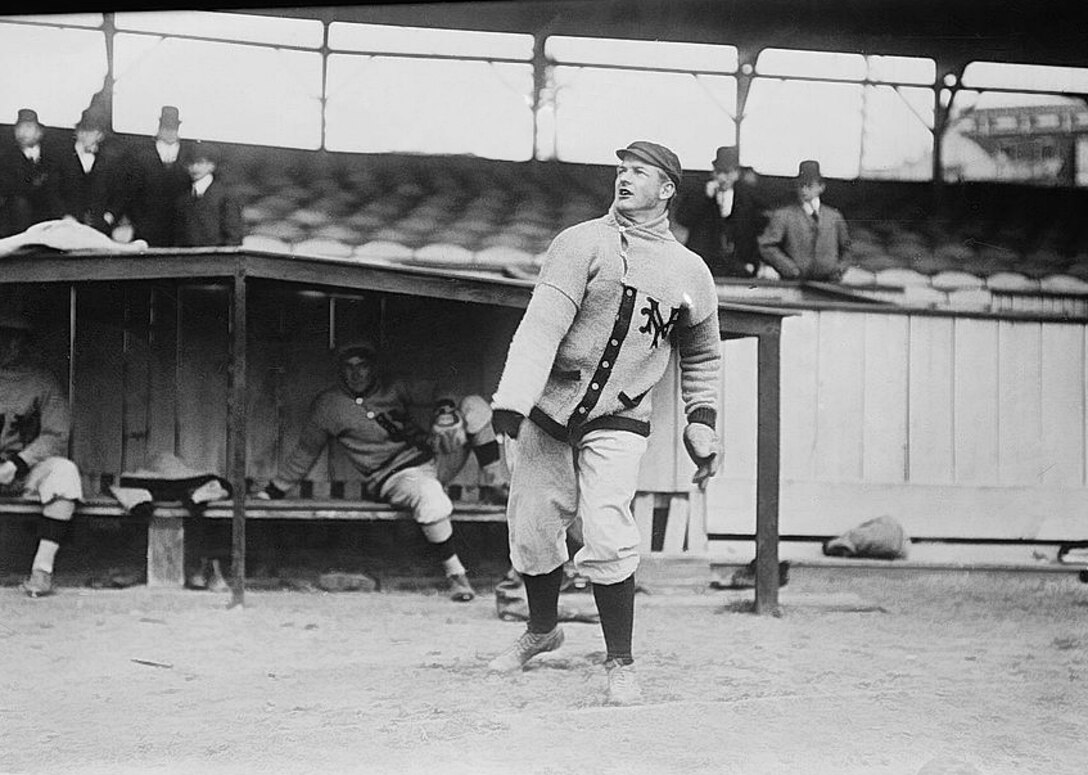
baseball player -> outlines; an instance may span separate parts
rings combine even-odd
[[[481,494],[501,492],[504,477],[499,446],[491,424],[491,410],[484,398],[469,395],[457,402],[442,396],[435,405],[430,433],[417,426],[409,416],[409,407],[415,402],[410,386],[402,380],[389,380],[380,367],[378,350],[372,342],[362,339],[346,343],[337,350],[340,383],[320,393],[312,403],[298,442],[278,472],[262,492],[265,497],[279,499],[305,476],[324,447],[334,439],[361,476],[370,497],[410,510],[449,579],[451,599],[466,603],[476,596],[455,549],[451,517],[453,506],[442,484],[453,478],[473,452],[481,470]]]
[[[608,702],[620,705],[639,701],[641,693],[633,667],[632,634],[636,567],[640,535],[630,509],[650,428],[650,391],[664,375],[674,348],[680,353],[681,389],[687,420],[683,441],[698,466],[694,481],[701,486],[716,473],[721,457],[715,428],[721,354],[715,283],[702,258],[678,243],[670,231],[667,208],[681,181],[680,161],[670,149],[655,143],[639,140],[616,152],[619,159],[612,206],[605,216],[567,228],[552,241],[527,310],[515,334],[492,405],[496,432],[507,438],[511,485],[508,515],[511,562],[525,580],[530,614],[527,629],[511,647],[490,661],[492,671],[520,670],[532,656],[560,648],[564,634],[557,624],[557,599],[568,554],[564,534],[580,525],[584,545],[574,557],[577,570],[591,581],[607,649]]]
[[[65,457],[70,429],[70,415],[66,398],[52,375],[27,361],[27,344],[31,326],[23,316],[3,311],[0,315],[0,496],[20,496],[37,497],[43,505],[39,528],[39,541],[29,577],[21,586],[28,597],[37,598],[53,594],[54,561],[82,493],[80,475],[74,463]]]

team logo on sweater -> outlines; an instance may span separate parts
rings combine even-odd
[[[646,317],[646,323],[637,329],[642,333],[652,333],[653,337],[651,347],[656,348],[661,341],[670,337],[675,328],[676,323],[679,318],[680,307],[672,307],[667,320],[663,317],[658,300],[648,296],[646,298],[648,305],[642,308],[639,313]]]

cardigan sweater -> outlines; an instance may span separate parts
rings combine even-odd
[[[493,408],[528,416],[553,437],[573,441],[595,428],[613,428],[649,436],[651,409],[649,393],[664,375],[674,348],[679,349],[682,396],[689,421],[715,426],[721,353],[716,286],[703,260],[678,242],[670,231],[667,214],[642,225],[630,220],[612,208],[607,215],[566,228],[551,243],[527,309],[511,343],[502,377],[493,398]]]
[[[425,431],[418,427],[410,417],[409,408],[412,397],[408,386],[400,380],[388,384],[379,381],[365,395],[353,396],[341,385],[326,389],[314,399],[296,445],[272,480],[272,484],[280,490],[288,490],[304,477],[328,443],[335,440],[354,468],[361,474],[367,493],[372,497],[379,497],[382,486],[389,477],[404,469],[424,464],[434,456]]]
[[[70,415],[67,401],[57,381],[46,371],[30,365],[12,365],[0,369],[0,460],[13,460],[22,475],[29,469],[50,456],[66,456],[70,427]]]

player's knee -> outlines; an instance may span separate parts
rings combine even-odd
[[[466,432],[470,434],[476,434],[483,429],[490,426],[492,417],[492,411],[488,402],[478,395],[468,395],[460,400],[459,409],[464,419]]]
[[[433,486],[426,487],[420,492],[419,497],[413,509],[414,518],[420,524],[433,524],[450,518],[453,510],[453,504],[441,486],[436,480]]]
[[[41,468],[40,477],[34,484],[43,503],[48,503],[57,499],[75,501],[82,499],[82,485],[78,467],[69,459],[58,457],[50,457],[38,464]],[[37,479],[32,472],[31,479]]]

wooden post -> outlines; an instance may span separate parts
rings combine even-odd
[[[227,428],[229,477],[233,491],[232,514],[232,573],[231,584],[232,594],[231,607],[244,605],[246,540],[245,531],[246,468],[247,456],[246,424],[246,370],[247,366],[246,295],[247,288],[244,262],[240,260],[235,264],[230,322],[231,335],[230,382],[228,394]]]
[[[758,335],[758,385],[757,480],[756,569],[755,614],[779,615],[778,539],[780,390],[780,338],[778,330]]]

